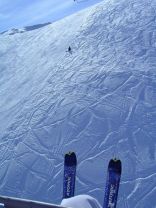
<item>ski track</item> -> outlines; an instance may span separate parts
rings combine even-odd
[[[0,70],[1,74],[0,81],[1,88],[0,93],[1,130],[0,135],[0,190],[0,194],[50,202],[59,203],[61,199],[63,174],[63,159],[64,153],[70,150],[75,151],[78,157],[78,166],[76,186],[76,194],[89,194],[97,198],[102,205],[103,199],[107,165],[110,158],[114,156],[119,157],[123,164],[123,171],[119,193],[118,208],[142,208],[147,207],[152,208],[156,207],[156,181],[155,177],[156,145],[156,75],[155,71],[156,65],[156,1],[146,0],[133,0],[123,1],[107,0],[99,4],[72,16],[55,23],[36,30],[10,35],[5,33],[0,35]],[[65,52],[70,44],[72,51],[72,55]]]

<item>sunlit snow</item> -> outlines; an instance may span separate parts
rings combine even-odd
[[[37,29],[9,31],[0,35],[0,171],[0,194],[56,203],[60,203],[62,196],[63,158],[65,152],[71,150],[76,152],[78,159],[78,166],[76,184],[76,194],[88,194],[98,199],[101,204],[103,203],[107,166],[109,159],[115,156],[122,160],[123,169],[119,193],[118,208],[154,208],[156,204],[156,94],[156,0],[107,0],[90,8],[59,21]],[[69,45],[73,53],[67,52]]]

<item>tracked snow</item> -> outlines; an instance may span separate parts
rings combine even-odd
[[[55,203],[61,200],[63,169],[63,156],[66,151],[71,150],[76,152],[78,156],[78,166],[76,188],[76,194],[89,194],[97,198],[102,205],[103,199],[107,165],[109,160],[113,155],[121,158],[123,165],[123,172],[119,194],[118,207],[123,208],[131,207],[136,208],[148,207],[152,208],[156,207],[156,181],[155,177],[156,163],[156,80],[156,0],[106,0],[104,2],[59,21],[41,28],[22,32],[6,33],[0,35],[0,148],[0,194],[45,201]],[[69,45],[72,53],[67,52]]]

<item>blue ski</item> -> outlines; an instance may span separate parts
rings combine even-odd
[[[105,194],[103,208],[116,208],[118,193],[120,181],[122,168],[121,162],[120,160],[112,159],[111,159],[108,166],[107,179],[106,183]]]
[[[77,163],[76,154],[74,152],[70,152],[66,154],[65,153],[64,162],[64,171],[63,188],[63,198],[69,198],[74,196],[75,186],[76,169]]]

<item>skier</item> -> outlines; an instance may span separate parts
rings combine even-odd
[[[69,45],[67,53],[68,51],[71,55],[72,53],[72,51],[70,46]]]
[[[73,208],[102,208],[98,201],[94,198],[88,195],[77,195],[79,196],[75,196],[70,198],[63,199],[61,203],[62,206]]]

